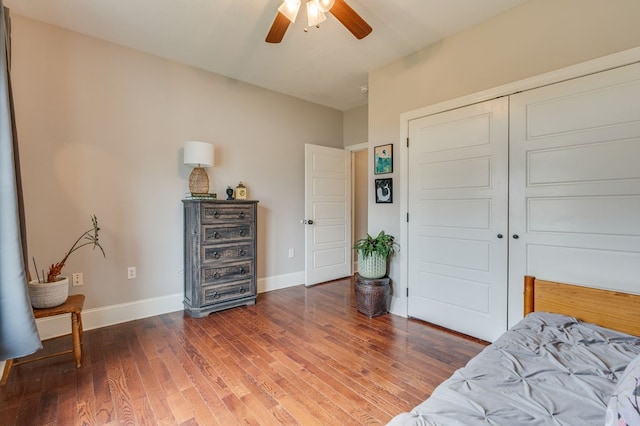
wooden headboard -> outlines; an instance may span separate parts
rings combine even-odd
[[[581,320],[637,336],[640,336],[640,295],[626,293],[542,280],[537,279],[532,276],[525,276],[524,305],[524,315],[534,311],[541,311],[569,315]]]

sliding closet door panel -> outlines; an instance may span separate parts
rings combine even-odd
[[[508,100],[503,98],[414,120],[409,123],[409,236],[408,245],[409,267],[409,315],[474,336],[491,341],[507,329],[507,222]]]
[[[509,324],[515,324],[522,316],[522,276],[528,274],[548,279],[640,293],[640,151],[640,65],[636,64],[513,95],[510,104],[510,235],[519,235],[519,239],[510,238],[510,265]]]

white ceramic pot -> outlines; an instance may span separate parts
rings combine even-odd
[[[41,283],[36,280],[29,282],[29,291],[32,307],[41,309],[44,308],[49,308],[61,305],[67,300],[69,289],[69,281],[68,277],[60,276],[54,283]]]
[[[375,279],[384,277],[386,275],[386,271],[387,265],[386,258],[376,253],[372,253],[371,255],[367,256],[363,256],[362,253],[358,253],[358,272],[361,277],[369,279]]]

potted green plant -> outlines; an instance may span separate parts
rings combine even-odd
[[[368,234],[366,237],[356,241],[352,248],[358,252],[358,274],[364,278],[371,279],[383,278],[387,272],[387,261],[394,253],[398,245],[394,241],[394,236],[387,234],[382,230],[375,238]]]
[[[40,276],[34,257],[33,261],[37,279],[29,282],[29,290],[31,302],[34,308],[45,308],[54,307],[63,304],[66,300],[68,296],[69,281],[67,277],[60,276],[63,268],[70,255],[74,252],[83,247],[91,245],[95,249],[97,246],[101,251],[104,257],[106,257],[104,250],[100,244],[99,239],[99,230],[98,221],[96,215],[91,215],[92,228],[82,233],[76,240],[64,256],[61,261],[51,265],[47,274],[43,269]]]

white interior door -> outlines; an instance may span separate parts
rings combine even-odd
[[[640,142],[640,65],[636,64],[513,95],[511,99],[510,160],[510,272],[509,325],[515,324],[522,317],[523,276],[528,273],[542,278],[640,293]]]
[[[345,277],[351,275],[351,251],[351,152],[339,149],[306,144],[305,149],[305,242],[306,246],[305,261],[305,285],[309,286],[315,284]]]
[[[507,287],[508,205],[508,98],[494,100],[414,120],[409,123],[408,257],[408,311],[408,315],[493,342],[507,328]]]

